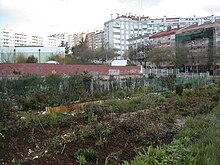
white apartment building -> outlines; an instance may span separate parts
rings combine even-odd
[[[104,23],[104,44],[107,50],[110,49],[116,49],[121,56],[128,50],[128,43],[129,45],[128,39],[135,37],[141,36],[142,34],[142,25],[139,18],[134,16],[120,16],[115,19],[111,19],[111,20]]]
[[[71,47],[75,46],[74,43],[74,35],[73,34],[69,34],[67,37],[67,43],[68,45],[67,46],[71,48]]]
[[[27,45],[36,46],[43,46],[44,44],[44,40],[42,36],[34,35],[28,35],[28,41]]]
[[[140,36],[145,36],[153,34],[167,29],[167,27],[175,28],[179,27],[183,27],[191,25],[197,23],[201,24],[207,22],[215,20],[220,17],[211,16],[205,17],[198,17],[194,16],[190,18],[184,18],[180,17],[172,18],[168,18],[165,16],[162,18],[151,19],[150,17],[140,16],[135,15],[135,16],[128,14],[130,15],[125,15],[119,16],[118,14],[116,19],[112,19],[104,23],[104,38],[105,36],[104,44],[106,48],[107,49],[112,48],[117,49],[119,54],[122,56],[125,54],[131,44],[137,44],[137,41],[132,41],[138,39],[139,39],[138,43],[147,43],[144,39],[146,37],[142,37]],[[140,38],[143,38],[143,40],[140,40]]]
[[[44,38],[44,44],[42,44],[46,47],[57,47],[61,45],[62,40],[57,38],[53,36],[48,36]]]
[[[41,36],[36,35],[32,35],[20,32],[16,32],[10,29],[0,29],[0,47],[5,47],[22,46],[43,46],[43,37]]]
[[[14,40],[15,36],[13,32],[11,31],[13,30],[5,29],[0,29],[0,47],[5,47],[14,46]]]

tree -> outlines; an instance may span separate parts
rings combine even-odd
[[[115,58],[115,57],[119,55],[116,52],[118,51],[114,49],[109,49],[107,50],[103,47],[99,49],[91,50],[88,48],[87,39],[83,40],[85,39],[82,38],[77,45],[71,48],[72,55],[70,56],[74,57],[75,61],[75,63],[90,63],[94,61],[94,60],[103,61],[104,61]]]
[[[66,55],[64,59],[66,65],[67,64],[73,64],[77,63],[77,61],[75,57],[70,55]]]
[[[61,41],[60,47],[65,47],[65,45],[64,41]]]
[[[26,63],[27,62],[27,58],[22,54],[19,54],[16,59],[16,62],[19,63]]]
[[[118,50],[116,49],[109,48],[108,50],[104,49],[102,54],[103,56],[103,60],[105,61],[114,59],[114,58],[119,56],[118,52],[117,54]]]
[[[173,61],[176,67],[179,67],[184,64],[185,65],[187,61],[187,56],[189,52],[186,46],[184,46],[184,44],[179,43],[181,44],[176,44],[175,47],[175,55],[173,59]]]
[[[68,46],[68,42],[64,43],[64,41],[61,41],[60,47],[65,47],[65,54],[68,55],[70,51],[70,47]]]
[[[137,49],[133,48],[132,45],[129,49],[128,54],[129,61],[130,60],[134,62],[137,61],[142,65],[144,66],[142,67],[146,67],[146,63],[150,61],[150,59],[149,58],[151,53],[150,52],[152,51],[153,47],[149,42],[147,45],[143,45],[143,44],[138,46]]]
[[[28,57],[26,62],[29,63],[37,63],[38,59],[33,55],[32,55]]]
[[[68,55],[70,51],[70,47],[68,46],[68,42],[66,42],[65,47],[65,54]]]
[[[65,62],[65,58],[61,57],[62,56],[58,54],[54,54],[50,56],[48,60],[57,61],[61,64],[63,64]]]
[[[128,58],[133,61],[134,61],[138,60],[143,59],[145,58],[147,53],[150,51],[151,47],[151,45],[147,44],[149,45],[145,45],[141,44],[143,45],[139,45],[136,49],[131,46],[130,48],[129,46]]]
[[[149,61],[153,63],[159,68],[162,64],[167,65],[171,63],[172,61],[172,51],[170,47],[154,47],[149,53]]]

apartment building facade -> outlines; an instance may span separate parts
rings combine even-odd
[[[125,54],[128,49],[128,45],[129,45],[128,39],[140,36],[142,35],[141,23],[139,18],[135,16],[123,16],[125,15],[118,17],[115,19],[111,19],[111,20],[104,23],[104,44],[106,49],[116,49],[121,56]]]
[[[153,47],[162,47],[160,46],[164,47],[169,46],[167,47],[174,46],[175,42],[175,35],[177,31],[181,29],[180,27],[175,28],[171,28],[171,26],[167,28],[168,29],[154,34],[149,37],[150,43]]]
[[[219,71],[220,65],[220,22],[214,22],[215,20],[211,21],[213,22],[209,22],[198,25],[192,25],[188,27],[184,28],[183,28],[176,33],[176,43],[182,43],[188,48],[187,63],[185,63],[186,69],[190,72],[203,73],[208,71],[211,75],[216,74],[220,75],[220,69]]]
[[[161,18],[151,19],[150,17],[133,15],[124,15],[120,16],[118,15],[114,20],[112,17],[112,19],[104,23],[104,38],[105,36],[104,44],[106,48],[107,49],[112,48],[117,49],[119,54],[122,56],[127,52],[129,47],[133,44],[137,44],[136,38],[137,39],[139,39],[138,44],[143,44],[143,43],[147,44],[146,40],[144,41],[144,37],[140,37],[143,36],[149,36],[155,33],[166,30],[168,26],[169,27],[174,28],[180,27],[184,27],[197,23],[201,24],[207,22],[209,22],[215,20],[220,17],[211,16],[205,17],[198,17],[194,16],[190,18],[181,18],[183,17],[169,18],[165,17]],[[140,40],[140,38],[143,38],[143,40]]]
[[[13,46],[14,44],[14,35],[12,31],[13,30],[7,29],[0,29],[0,47],[6,47]]]
[[[44,42],[44,40],[42,36],[34,35],[29,34],[21,32],[17,32],[10,29],[0,29],[0,47],[5,47],[22,46],[43,46]]]
[[[86,39],[87,45],[90,50],[95,50],[100,48],[104,48],[104,31],[102,30],[96,30],[95,32],[91,32],[86,34]]]

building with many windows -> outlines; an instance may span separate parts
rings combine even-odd
[[[96,30],[98,31],[87,33],[86,35],[86,39],[87,45],[89,49],[93,50],[101,48],[105,47],[104,46],[104,31],[100,30]]]
[[[220,75],[220,22],[216,22],[213,20],[212,22],[200,24],[191,25],[191,26],[183,28],[178,31],[177,31],[175,40],[177,44],[180,43],[184,44],[187,47],[188,51],[187,59],[186,63],[184,63],[185,66],[187,71],[197,73],[203,73],[208,71],[211,75],[216,74]]]
[[[11,31],[13,30],[5,29],[0,29],[0,47],[5,47],[14,46],[14,40],[15,36],[13,32]]]
[[[149,37],[151,45],[154,47],[158,47],[163,46],[163,47],[170,46],[174,46],[175,42],[175,35],[177,31],[181,29],[180,27],[174,28],[168,27],[167,30],[162,31],[154,34]]]
[[[34,35],[29,34],[21,32],[17,32],[10,29],[0,29],[0,47],[4,47],[21,46],[43,46],[44,44],[44,38],[42,36]]]
[[[117,18],[113,18],[110,20],[104,23],[104,38],[105,36],[104,44],[106,48],[107,49],[112,48],[117,49],[119,54],[122,56],[128,51],[130,45],[140,43],[138,44],[146,43],[146,39],[144,42],[144,37],[140,37],[142,36],[146,36],[163,31],[167,29],[167,27],[175,28],[180,27],[185,27],[194,24],[198,23],[201,24],[207,22],[214,21],[220,17],[211,16],[205,17],[198,17],[194,16],[190,18],[184,18],[180,17],[172,18],[168,18],[165,16],[162,18],[151,19],[150,17],[143,16],[139,16],[135,15],[135,16],[128,14],[130,15],[123,15],[121,16],[117,15]],[[139,41],[135,41],[137,38]]]
[[[115,19],[111,19],[111,20],[104,23],[104,39],[105,37],[104,44],[107,50],[108,49],[116,49],[121,56],[125,54],[125,53],[128,49],[128,43],[129,45],[128,39],[135,37],[141,36],[142,34],[141,23],[139,17],[133,16],[127,16],[121,15],[123,16],[118,17]]]
[[[102,30],[98,31],[96,31],[95,38],[95,47],[96,49],[101,48],[105,47],[104,46],[104,31]]]

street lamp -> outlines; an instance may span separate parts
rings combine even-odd
[[[191,41],[191,63],[192,71],[192,75],[194,75],[194,62],[193,51],[193,47],[194,41]]]
[[[40,63],[40,53],[41,49],[37,50],[39,51],[39,62],[37,63]]]
[[[14,55],[13,53],[14,57],[13,56],[14,64],[16,60],[15,59],[16,53],[16,49],[14,49]]]

